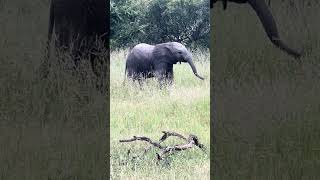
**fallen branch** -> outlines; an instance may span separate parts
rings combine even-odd
[[[189,140],[182,135],[174,132],[168,131],[163,131],[161,132],[165,134],[160,138],[159,143],[160,143],[167,139],[168,137],[173,136],[179,137],[184,140],[187,141]]]
[[[163,135],[158,142],[153,141],[149,138],[144,136],[133,136],[133,138],[129,139],[120,140],[121,143],[139,141],[143,141],[147,142],[153,146],[159,148],[160,152],[155,154],[158,160],[162,160],[164,157],[174,153],[174,152],[186,150],[192,148],[194,145],[198,147],[205,152],[204,145],[200,143],[197,136],[190,134],[188,138],[187,138],[180,134],[175,132],[169,131],[162,131]],[[171,146],[162,146],[161,143],[165,141],[169,136],[179,137],[177,138],[183,139],[186,143],[187,144],[182,144]],[[147,148],[145,148],[145,150],[142,155],[145,155],[147,151],[151,149],[151,147]]]
[[[129,142],[138,141],[136,140],[144,141],[148,142],[154,146],[160,148],[160,149],[164,148],[160,145],[161,144],[157,142],[153,142],[150,138],[142,136],[133,136],[133,138],[125,140],[121,140],[118,142]]]

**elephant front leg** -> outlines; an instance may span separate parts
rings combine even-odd
[[[172,86],[173,82],[174,75],[173,74],[173,69],[172,69],[168,71],[167,70],[165,80],[167,85]]]
[[[165,86],[166,82],[165,83],[166,77],[166,73],[165,69],[159,69],[155,71],[155,77],[157,78],[159,85],[160,89],[161,89]]]
[[[158,67],[155,71],[155,75],[158,80],[161,90],[164,86],[168,85],[171,86],[173,82],[173,65],[161,64],[163,65],[158,66]]]

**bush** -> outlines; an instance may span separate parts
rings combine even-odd
[[[209,1],[205,0],[196,1],[194,0],[158,0],[152,1],[142,0],[138,1],[130,0],[117,0],[119,1],[111,0],[111,48],[117,48],[127,46],[131,46],[140,42],[153,44],[171,41],[181,42],[189,46],[203,47],[208,48],[209,46],[209,34],[210,30],[209,19]]]

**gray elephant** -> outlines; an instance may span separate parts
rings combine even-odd
[[[95,75],[96,75],[101,86],[106,83],[107,63],[106,55],[108,48],[107,46],[109,29],[109,19],[108,15],[109,9],[109,5],[106,0],[51,0],[49,20],[48,39],[47,45],[48,47],[47,59],[50,55],[50,43],[54,32],[56,36],[55,41],[55,48],[60,51],[64,51],[71,52],[76,65],[79,59],[85,58],[90,60],[92,69]],[[106,58],[100,58],[104,56]]]
[[[210,0],[210,8],[212,8],[214,3],[218,1],[222,1],[223,3],[223,8],[226,9],[227,7],[227,2],[244,3],[248,3],[255,11],[261,22],[268,37],[274,45],[284,51],[288,54],[296,58],[300,58],[302,54],[288,47],[281,39],[278,32],[277,26],[273,17],[265,1],[266,0]]]
[[[173,78],[173,65],[179,62],[186,62],[190,65],[193,72],[195,76],[202,80],[205,79],[199,75],[194,64],[192,60],[192,54],[187,50],[185,46],[177,42],[168,42],[155,45],[151,45],[143,43],[139,44],[132,48],[130,52],[127,57],[126,63],[125,72],[128,78],[132,78],[134,80],[138,80],[140,84],[142,79],[156,77],[160,84],[161,88],[165,83],[172,84]]]

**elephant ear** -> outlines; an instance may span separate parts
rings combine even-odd
[[[172,45],[169,43],[162,43],[164,44],[160,44],[156,45],[156,46],[153,52],[153,56],[157,62],[162,62],[170,64],[176,64],[177,62],[174,57],[174,55],[172,51]]]

